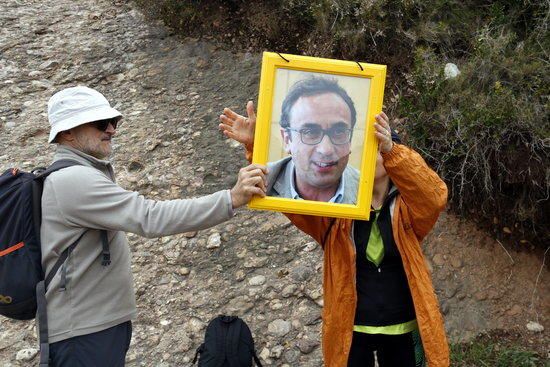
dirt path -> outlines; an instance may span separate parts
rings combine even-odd
[[[217,132],[217,117],[224,106],[242,109],[246,100],[257,96],[260,54],[231,53],[212,43],[174,37],[162,26],[147,25],[140,13],[124,2],[99,0],[55,1],[5,0],[0,5],[0,93],[0,166],[2,170],[15,165],[26,169],[50,162],[54,150],[45,143],[48,130],[45,106],[50,95],[63,87],[84,84],[101,90],[126,116],[116,138],[114,162],[120,184],[130,190],[138,190],[149,198],[164,199],[199,195],[231,187],[238,168],[245,164],[240,147],[230,144]],[[280,214],[242,210],[229,222],[199,233],[150,240],[130,235],[139,314],[134,324],[134,337],[128,359],[128,366],[180,366],[189,362],[202,339],[206,322],[220,312],[238,313],[251,325],[262,357],[274,366],[322,366],[319,342],[321,305],[321,251],[310,239],[300,233]],[[446,213],[425,242],[426,257],[433,269],[435,286],[445,314],[447,328],[453,341],[468,339],[482,331],[501,329],[518,331],[527,344],[544,352],[549,344],[548,336],[550,300],[548,267],[541,269],[543,256],[528,249],[519,253],[507,250],[473,225]],[[34,366],[38,359],[16,361],[17,352],[37,345],[33,324],[0,319],[0,366]],[[547,329],[542,333],[529,332],[525,325],[530,321],[538,322]]]

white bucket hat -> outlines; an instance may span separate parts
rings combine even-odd
[[[83,86],[78,86],[59,91],[51,97],[48,103],[48,117],[51,128],[48,142],[51,143],[55,138],[59,132],[65,131],[80,125],[99,120],[114,118],[122,118],[121,113],[111,107],[106,98],[100,93],[90,88]]]

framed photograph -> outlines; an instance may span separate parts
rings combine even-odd
[[[262,64],[256,128],[254,142],[253,163],[268,165],[268,192],[265,198],[255,197],[249,204],[250,208],[303,214],[369,220],[377,152],[377,143],[374,132],[375,115],[381,112],[386,73],[386,66],[373,64],[264,52]]]

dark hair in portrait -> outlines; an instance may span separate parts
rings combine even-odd
[[[341,97],[350,109],[351,115],[351,127],[353,128],[356,122],[356,110],[353,101],[348,94],[338,83],[336,79],[334,79],[313,76],[306,79],[296,82],[291,88],[289,92],[286,96],[282,104],[282,109],[280,121],[280,126],[283,128],[290,128],[290,113],[293,106],[300,97],[305,97],[329,93],[333,93]]]

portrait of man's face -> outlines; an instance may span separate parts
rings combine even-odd
[[[340,204],[352,204],[356,202],[359,183],[361,155],[363,150],[365,132],[366,110],[366,103],[357,104],[356,100],[363,101],[368,95],[369,79],[328,75],[320,73],[277,70],[271,125],[268,161],[268,196],[280,197],[304,200],[330,202]]]
[[[351,112],[347,103],[336,93],[329,92],[315,95],[303,96],[297,99],[290,109],[289,119],[290,127],[281,129],[281,134],[286,152],[291,155],[295,166],[295,182],[299,192],[306,193],[317,190],[334,189],[338,187],[343,172],[347,166],[350,152],[351,136],[353,126]]]

